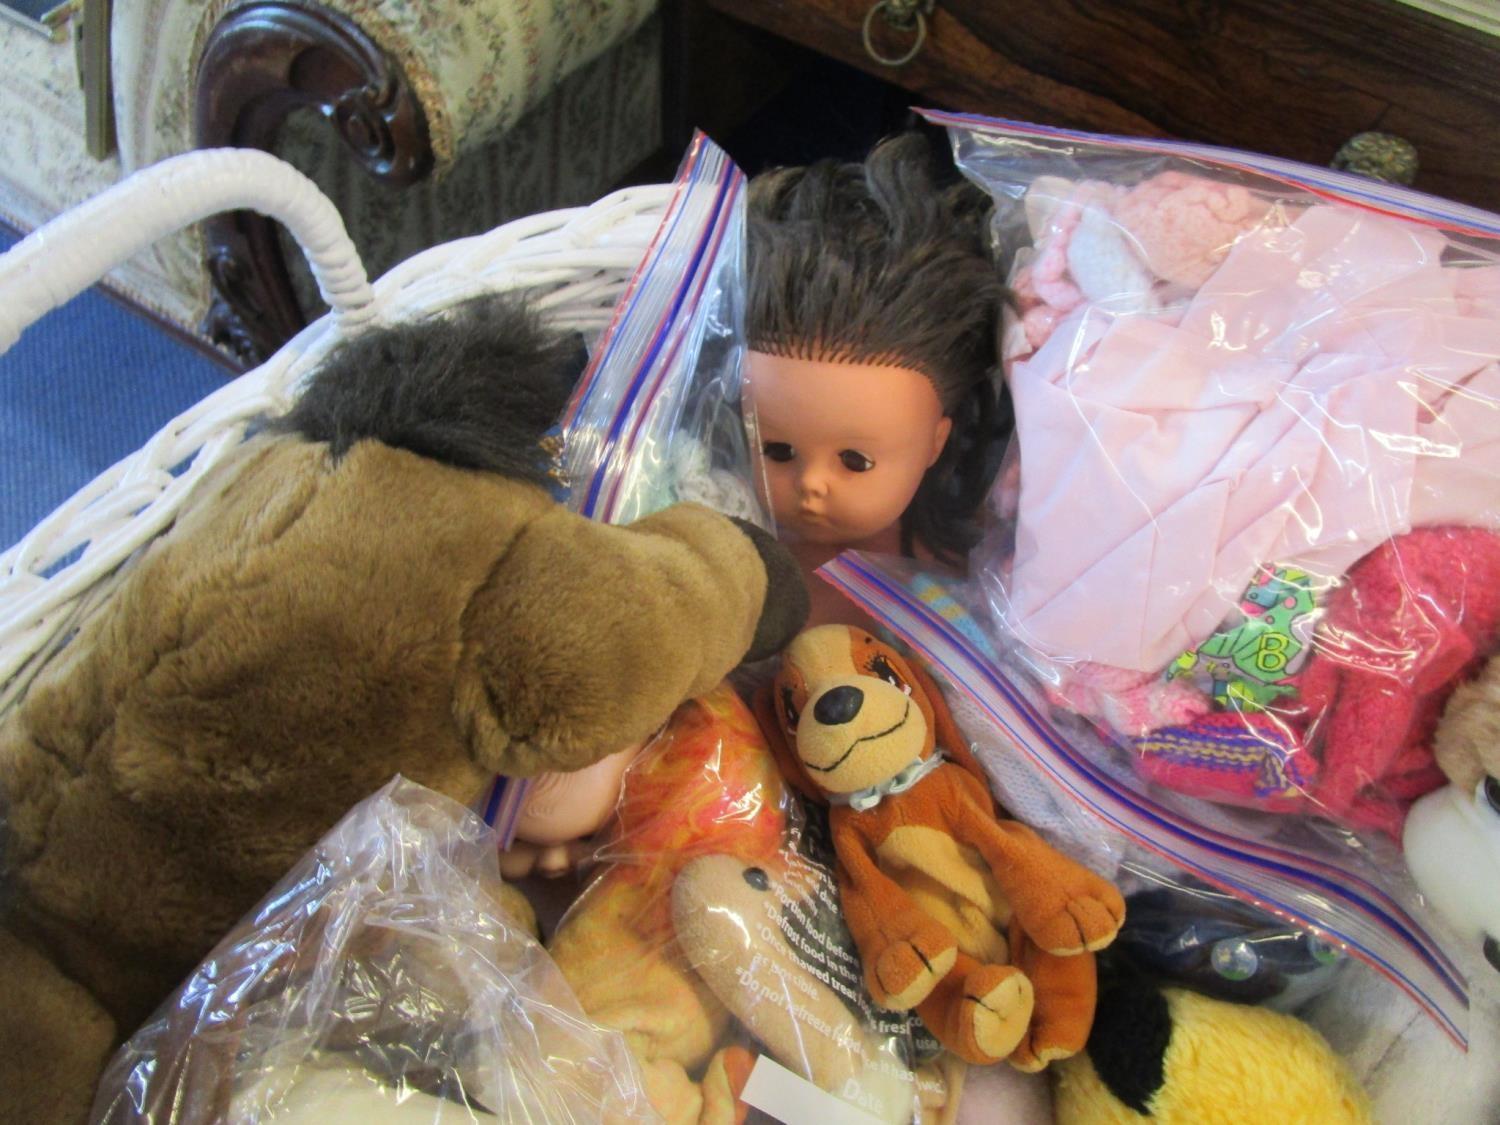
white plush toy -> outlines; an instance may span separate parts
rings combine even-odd
[[[1347,1061],[1371,1097],[1378,1125],[1415,1125],[1457,1123],[1465,1125],[1495,1125],[1500,1122],[1500,975],[1475,957],[1463,964],[1471,985],[1467,1054],[1459,1048],[1420,1007],[1375,970],[1351,963],[1338,984],[1299,1011]]]
[[[1471,995],[1468,1053],[1461,1052],[1415,1004],[1372,970],[1353,965],[1339,986],[1302,1011],[1351,1062],[1375,1101],[1378,1120],[1396,1125],[1418,1122],[1500,1123],[1500,900],[1500,719],[1500,659],[1492,659],[1475,680],[1460,687],[1450,698],[1434,739],[1435,757],[1451,784],[1416,801],[1407,818],[1403,841],[1408,867],[1428,902],[1456,936],[1458,966],[1468,978]]]
[[[1467,949],[1478,952],[1495,974],[1500,974],[1500,779],[1486,775],[1471,788],[1450,784],[1416,801],[1408,815],[1402,840],[1408,867],[1430,904],[1443,916]]]

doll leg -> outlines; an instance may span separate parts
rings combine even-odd
[[[939,981],[929,996],[915,1010],[943,1046],[968,1063],[985,1066],[1009,1056],[1025,1033],[1032,1016],[1033,992],[1032,983],[1016,965],[987,965],[960,951],[952,969]]]
[[[1028,1073],[1042,1070],[1049,1062],[1071,1056],[1083,1049],[1091,1029],[1097,994],[1096,961],[1091,953],[1059,957],[1040,949],[1013,922],[1010,936],[1013,960],[1031,981],[1035,992],[1034,1008],[1030,1025],[1008,1061],[1018,1069]]]

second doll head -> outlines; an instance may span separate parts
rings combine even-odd
[[[997,442],[995,365],[996,333],[1003,289],[987,248],[988,197],[966,182],[942,186],[926,139],[910,133],[879,145],[862,164],[828,162],[761,174],[752,181],[749,200],[748,388],[760,429],[760,450],[779,527],[793,538],[836,545],[859,543],[897,524],[903,553],[920,547],[939,558],[960,558],[975,540],[974,517],[988,483]]]

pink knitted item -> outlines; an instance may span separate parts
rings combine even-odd
[[[1030,262],[1018,271],[1010,283],[1027,349],[1012,344],[1007,353],[1025,354],[1042,346],[1064,316],[1087,301],[1101,301],[1152,288],[1156,280],[1196,288],[1209,278],[1239,236],[1264,220],[1271,206],[1240,186],[1177,172],[1164,172],[1129,189],[1099,181],[1046,181],[1038,195],[1039,229],[1033,229],[1034,252]],[[1054,198],[1053,191],[1067,191],[1066,197]]]
[[[1116,296],[1117,284],[1150,285],[1126,238],[1110,216],[1117,201],[1125,194],[1122,188],[1099,181],[1085,181],[1075,184],[1055,181],[1067,190],[1066,198],[1052,199],[1045,190],[1040,197],[1041,227],[1033,231],[1034,251],[1030,261],[1018,271],[1011,282],[1012,294],[1021,314],[1020,321],[1029,350],[1035,350],[1049,337],[1061,318],[1088,300],[1101,300]],[[1136,277],[1135,282],[1117,282],[1120,276]]]
[[[1163,682],[1161,676],[1085,662],[1077,665],[1054,665],[1056,681],[1046,687],[1049,701],[1091,720],[1113,735],[1139,735],[1162,727],[1187,725],[1211,711],[1211,702],[1203,692],[1182,681]]]
[[[1270,713],[1219,712],[1201,717],[1190,725],[1164,728],[1133,742],[1136,770],[1142,776],[1173,791],[1218,802],[1274,812],[1312,812],[1316,807],[1308,794],[1317,779],[1318,765],[1302,744],[1299,732]]]
[[[1114,216],[1134,241],[1136,252],[1155,275],[1164,280],[1195,289],[1206,282],[1240,236],[1263,221],[1271,206],[1240,186],[1169,170],[1132,187],[1114,209]]]
[[[1021,320],[1027,341],[1033,350],[1048,338],[1059,317],[1083,302],[1083,294],[1067,278],[1067,249],[1069,240],[1081,217],[1081,206],[1071,199],[1058,203],[1050,213],[1045,231],[1036,241],[1035,254],[1029,263],[1018,271],[1011,284],[1012,293],[1021,311]]]

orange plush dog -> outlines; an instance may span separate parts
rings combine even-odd
[[[1053,849],[1027,826],[998,817],[983,772],[973,758],[930,676],[863,630],[832,624],[803,632],[785,652],[776,681],[757,699],[757,712],[788,779],[810,796],[831,804],[830,825],[838,862],[842,909],[863,961],[867,985],[878,1003],[896,1010],[914,1009],[945,1047],[975,1065],[1005,1059],[1022,1070],[1037,1070],[1084,1047],[1093,1019],[1096,989],[1093,951],[1110,944],[1123,920],[1124,902],[1116,888]]]

